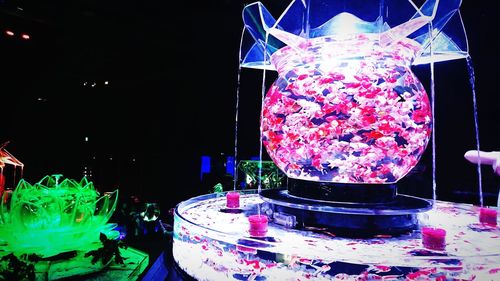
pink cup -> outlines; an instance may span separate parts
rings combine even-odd
[[[227,208],[239,208],[240,206],[240,196],[239,192],[233,191],[231,191],[226,194],[226,204]]]
[[[446,230],[440,228],[424,227],[421,229],[422,235],[422,243],[425,248],[435,250],[444,250],[446,246]]]
[[[255,237],[263,237],[265,236],[267,232],[268,222],[267,216],[263,215],[252,215],[248,217],[248,219],[250,224],[250,228],[249,230],[250,236]]]
[[[480,213],[479,217],[480,223],[486,224],[494,226],[498,225],[497,224],[497,210],[489,208],[480,208]]]

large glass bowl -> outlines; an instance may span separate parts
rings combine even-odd
[[[312,181],[343,183],[395,183],[409,172],[419,161],[430,138],[432,122],[430,103],[424,88],[409,67],[421,47],[414,40],[403,38],[398,42],[382,48],[373,34],[358,34],[344,37],[327,36],[309,39],[297,47],[286,46],[275,52],[270,59],[279,75],[265,96],[262,123],[263,141],[268,153],[275,163],[290,178]]]

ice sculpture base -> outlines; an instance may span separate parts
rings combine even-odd
[[[411,280],[500,280],[500,228],[479,225],[479,208],[471,205],[437,201],[429,211],[418,214],[419,224],[431,227],[438,227],[446,230],[446,246],[444,251],[434,251],[424,248],[422,244],[422,236],[419,230],[395,237],[384,235],[370,238],[356,239],[337,237],[327,230],[317,229],[308,231],[289,228],[273,223],[269,224],[266,237],[257,239],[250,237],[248,231],[249,227],[248,216],[258,213],[257,206],[266,202],[254,191],[242,191],[240,205],[241,213],[228,213],[219,211],[225,208],[225,193],[202,195],[180,203],[176,208],[175,213],[173,248],[173,257],[180,268],[188,274],[198,280]]]
[[[148,254],[130,247],[120,249],[120,255],[125,259],[125,264],[117,264],[112,260],[109,264],[103,265],[100,260],[95,264],[91,263],[91,257],[85,257],[85,251],[78,251],[75,256],[63,259],[38,261],[35,265],[36,280],[42,281],[49,280],[98,280],[102,281],[123,280],[136,280],[148,266],[149,260]]]
[[[260,195],[265,202],[262,206],[261,210],[278,223],[290,228],[307,229],[324,228],[338,236],[351,237],[371,237],[375,235],[390,235],[394,236],[408,233],[418,227],[417,213],[432,209],[432,203],[424,199],[403,195],[397,195],[390,201],[383,203],[373,204],[354,202],[340,202],[319,200],[297,197],[289,194],[288,190],[263,190]]]

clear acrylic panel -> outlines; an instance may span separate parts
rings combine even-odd
[[[277,17],[273,17],[260,1],[250,4],[243,9],[243,16],[246,32],[242,49],[242,67],[274,69],[269,62],[271,55],[284,46],[298,46],[308,39],[329,36],[336,38],[356,34],[366,34],[372,36],[382,46],[395,44],[404,38],[412,39],[419,43],[421,50],[420,54],[415,58],[414,64],[418,64],[462,58],[468,56],[468,49],[465,31],[459,10],[461,1],[457,0],[400,1],[394,0],[365,1],[361,0],[328,1],[322,0],[295,0]]]

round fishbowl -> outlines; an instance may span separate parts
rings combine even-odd
[[[410,66],[421,47],[417,42],[407,38],[381,48],[376,34],[356,34],[342,37],[336,36],[326,36],[308,39],[298,46],[285,46],[271,55],[271,62],[280,75],[265,96],[262,119],[263,142],[269,155],[279,168],[291,179],[327,183],[391,185],[404,177],[419,161],[430,139],[432,122],[430,102],[423,86],[412,72]]]

